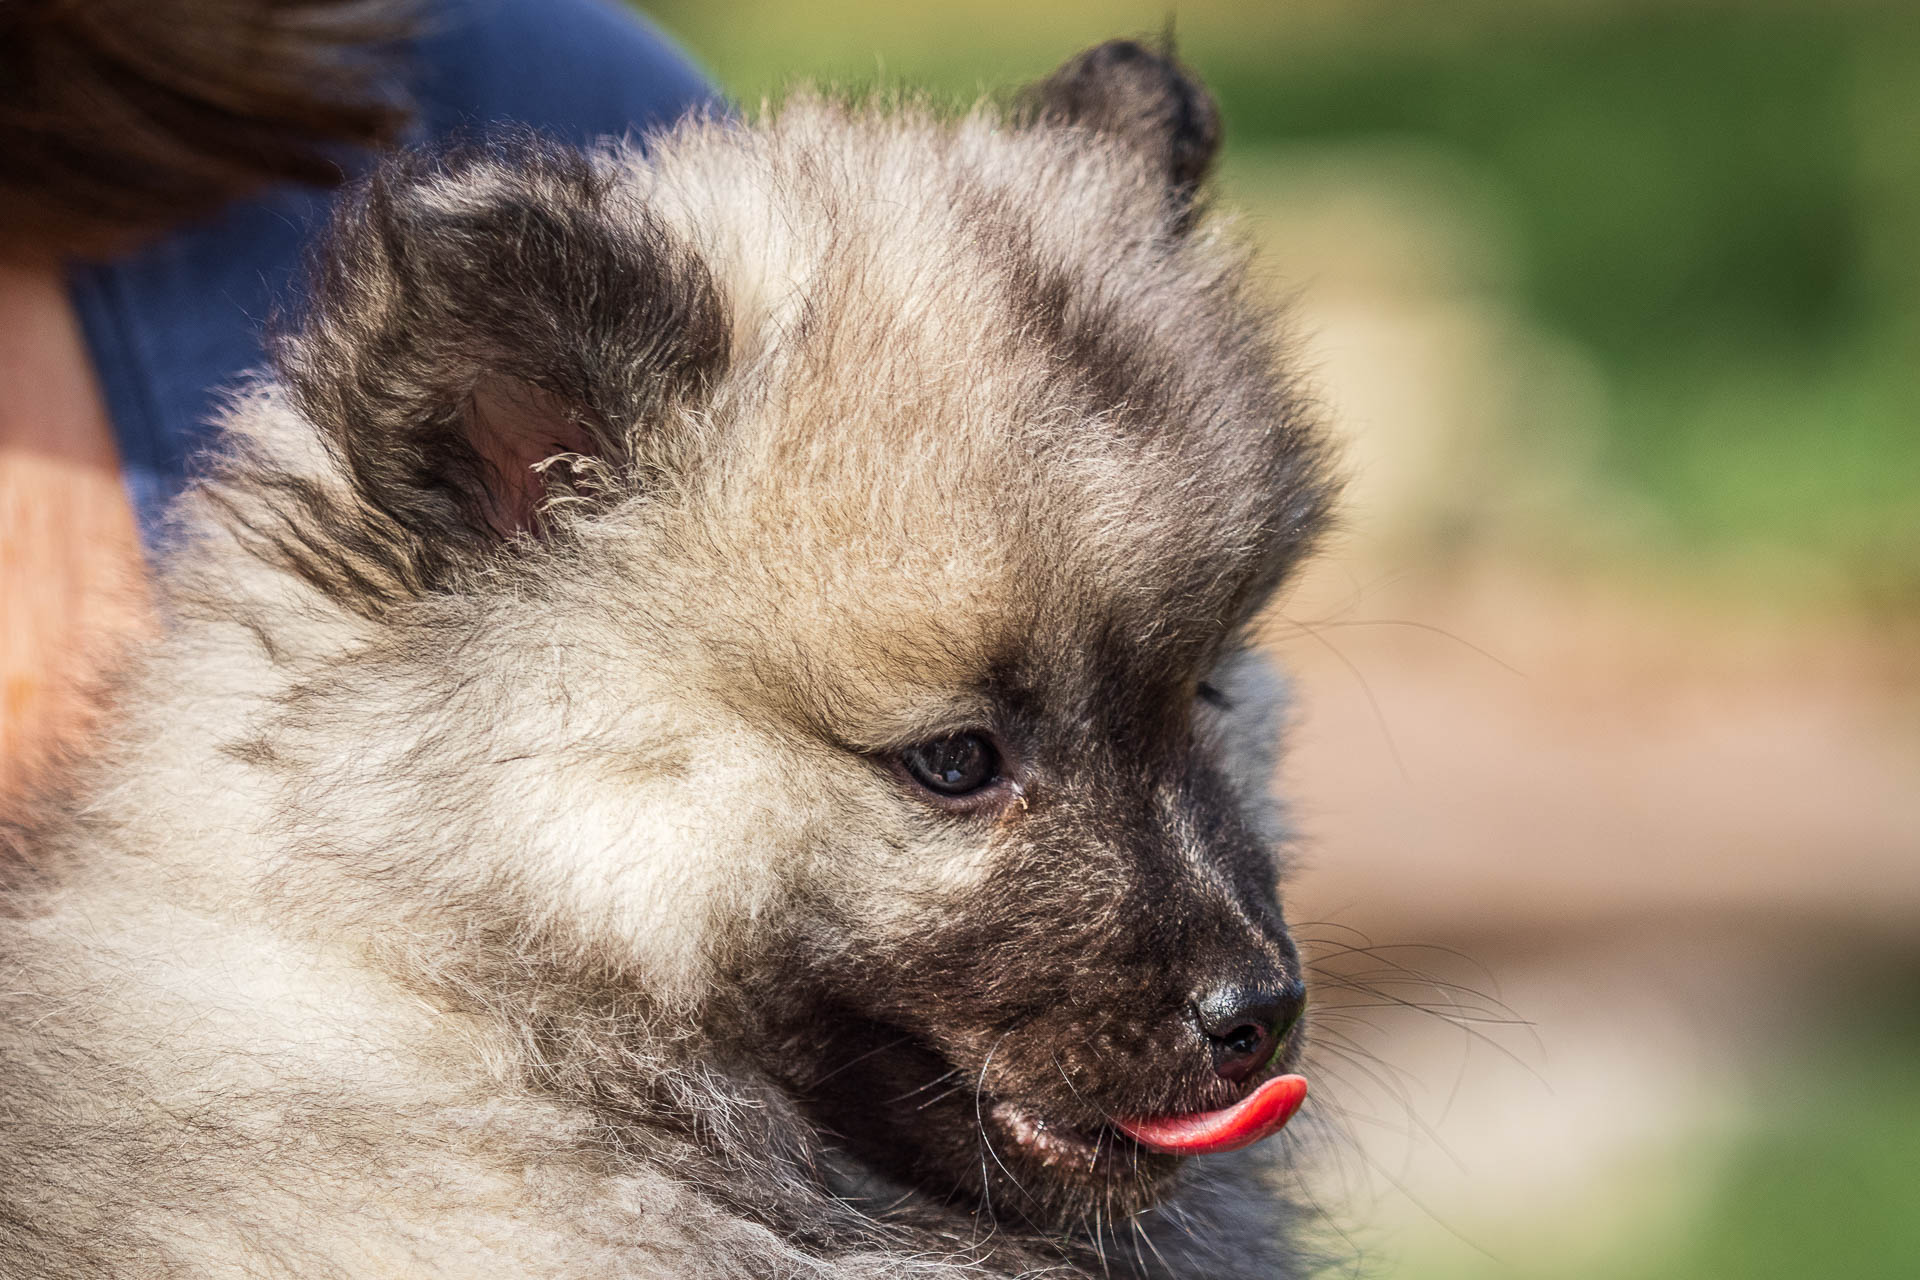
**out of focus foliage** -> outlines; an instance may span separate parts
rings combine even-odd
[[[1857,1280],[1905,1280],[1920,1257],[1920,1216],[1912,1211],[1920,1196],[1914,1153],[1920,1150],[1920,1095],[1913,1086],[1912,1064],[1920,1047],[1920,1025],[1842,1038],[1845,1054],[1824,1056],[1817,1067],[1781,1080],[1780,1110],[1758,1132],[1745,1136],[1720,1157],[1727,1165],[1711,1202],[1675,1255],[1625,1276],[1621,1280],[1793,1280],[1818,1274]]]
[[[1515,257],[1512,287],[1541,324],[1581,345],[1602,376],[1607,411],[1596,468],[1651,513],[1645,543],[1674,564],[1738,562],[1765,584],[1813,575],[1852,604],[1903,611],[1920,606],[1920,45],[1920,5],[1862,0],[1668,0],[1489,0],[1182,4],[954,0],[936,7],[839,0],[804,6],[673,2],[652,6],[737,97],[749,105],[795,76],[909,81],[959,95],[1041,73],[1070,50],[1116,33],[1158,33],[1176,12],[1180,45],[1222,97],[1235,158],[1299,144],[1395,140],[1441,149],[1499,197]]]
[[[1608,1221],[1613,1237],[1596,1241],[1594,1226],[1573,1216],[1533,1222],[1491,1258],[1470,1248],[1445,1250],[1444,1261],[1414,1250],[1403,1269],[1381,1272],[1430,1280],[1482,1280],[1502,1276],[1540,1280],[1800,1280],[1812,1276],[1865,1280],[1908,1280],[1920,1255],[1920,1219],[1912,1210],[1920,1198],[1920,1094],[1914,1090],[1911,1065],[1920,1049],[1920,1010],[1907,989],[1874,989],[1846,1002],[1846,1011],[1808,1010],[1809,1035],[1778,1060],[1752,1064],[1772,1104],[1730,1132],[1680,1133],[1658,1163],[1637,1171],[1656,1195],[1677,1186],[1686,1204],[1680,1215],[1647,1205]],[[1596,1187],[1596,1201],[1623,1194],[1622,1187]],[[1625,1191],[1646,1198],[1647,1187]]]

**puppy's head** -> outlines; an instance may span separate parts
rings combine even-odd
[[[307,324],[281,347],[282,381],[325,445],[325,479],[282,477],[225,500],[230,523],[263,555],[364,618],[361,661],[414,700],[412,716],[388,706],[355,758],[388,801],[386,825],[355,838],[345,816],[328,838],[380,849],[383,893],[402,875],[487,888],[560,925],[602,964],[708,1015],[717,1048],[785,1088],[833,1139],[890,1178],[1042,1221],[1150,1203],[1178,1161],[1135,1145],[1114,1120],[1224,1109],[1295,1058],[1304,991],[1279,904],[1270,775],[1276,685],[1245,647],[1249,625],[1324,523],[1329,491],[1319,441],[1276,361],[1272,320],[1249,299],[1239,252],[1196,216],[1195,195],[1217,140],[1212,101],[1168,58],[1119,42],[1080,56],[1012,108],[957,119],[801,98],[761,125],[689,124],[637,156],[584,157],[527,142],[390,165],[340,214]],[[394,833],[411,787],[431,819]],[[386,849],[407,842],[437,851],[400,867]]]

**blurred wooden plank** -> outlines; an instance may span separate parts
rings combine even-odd
[[[1912,640],[1870,620],[1773,614],[1750,603],[1689,601],[1655,583],[1529,575],[1513,567],[1408,575],[1354,600],[1334,563],[1276,619],[1271,637],[1298,678],[1301,719],[1282,781],[1304,832],[1304,874],[1294,891],[1295,913],[1342,920],[1395,938],[1458,939],[1677,913],[1843,919],[1920,939],[1920,672],[1911,667]]]

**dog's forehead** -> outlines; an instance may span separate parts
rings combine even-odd
[[[984,688],[1014,669],[1045,672],[1047,683],[1095,686],[1124,664],[1146,677],[1188,678],[1273,584],[1293,552],[1281,508],[1248,489],[1261,481],[1234,458],[1145,438],[1064,386],[1042,361],[1023,375],[1003,366],[998,379],[940,378],[783,388],[766,397],[751,428],[756,444],[731,460],[723,503],[736,563],[755,563],[761,611],[820,668],[834,668],[875,688]]]
[[[731,312],[738,360],[712,411],[730,445],[714,489],[737,550],[769,566],[767,607],[799,612],[824,648],[948,682],[971,678],[1037,647],[1087,653],[1093,640],[1164,663],[1191,662],[1260,601],[1315,535],[1326,505],[1321,465],[1304,413],[1276,366],[1271,317],[1247,296],[1239,250],[1218,240],[1169,238],[1158,210],[1159,190],[1083,136],[1013,135],[986,126],[851,128],[825,106],[786,112],[775,137],[755,139],[720,191],[705,195],[699,154],[663,157],[656,190],[708,260]]]

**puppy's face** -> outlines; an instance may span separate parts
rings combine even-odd
[[[1279,903],[1275,821],[1268,798],[1278,683],[1242,642],[1254,611],[1300,546],[1295,496],[1260,487],[1278,453],[1255,457],[1170,412],[1141,385],[1129,397],[1152,410],[1110,419],[1059,382],[1059,352],[1007,346],[996,372],[1027,390],[1010,404],[970,414],[967,387],[922,381],[911,395],[799,386],[773,399],[789,411],[742,427],[756,468],[688,505],[701,530],[673,542],[725,549],[723,582],[682,625],[702,637],[703,705],[724,697],[752,742],[727,802],[782,852],[759,862],[773,901],[729,949],[750,1055],[866,1164],[901,1182],[1045,1224],[1141,1208],[1163,1192],[1179,1161],[1129,1139],[1114,1121],[1224,1109],[1295,1061],[1304,990]],[[933,368],[938,340],[896,330],[879,364]],[[1075,449],[1051,451],[1032,423],[1073,424]],[[1134,354],[1148,368],[1164,360],[1150,345]]]
[[[1113,1120],[1223,1109],[1296,1059],[1303,989],[1276,895],[1278,869],[1240,751],[1272,721],[1273,685],[1254,659],[1239,653],[1203,671],[1099,633],[1078,638],[1080,660],[1041,638],[930,706],[931,739],[883,741],[861,753],[871,778],[843,783],[850,804],[832,858],[836,873],[805,885],[810,905],[746,987],[765,1007],[763,1063],[864,1160],[900,1180],[1042,1222],[1141,1209],[1161,1191],[1177,1160],[1142,1149]]]
[[[790,1092],[829,1137],[892,1179],[1043,1223],[1140,1208],[1161,1192],[1177,1161],[1137,1146],[1115,1122],[1224,1109],[1295,1059],[1304,991],[1279,904],[1270,775],[1276,686],[1243,645],[1255,615],[1318,532],[1329,499],[1317,436],[1276,365],[1270,318],[1247,301],[1238,254],[1196,225],[1192,199],[1216,137],[1211,101],[1166,58],[1118,43],[1073,60],[1009,116],[877,115],[803,101],[758,129],[695,125],[656,143],[648,162],[599,165],[533,147],[387,171],[340,217],[310,326],[281,352],[294,402],[323,430],[354,495],[265,549],[320,587],[388,620],[448,594],[487,601],[447,624],[512,635],[516,684],[491,695],[496,730],[476,847],[515,849],[508,877],[544,885],[543,913],[574,916],[598,952],[710,1007],[726,1049]],[[414,638],[398,661],[430,661],[437,639]],[[565,655],[528,676],[527,651]]]

